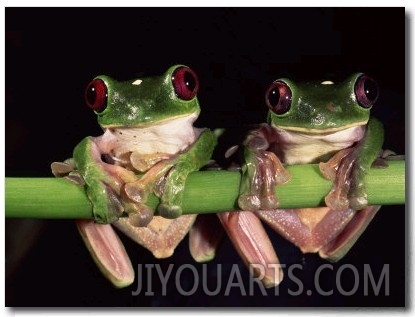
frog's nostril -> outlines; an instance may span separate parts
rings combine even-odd
[[[327,110],[330,112],[335,112],[335,107],[333,102],[328,102],[326,106]]]

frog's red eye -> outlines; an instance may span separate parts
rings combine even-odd
[[[87,105],[93,110],[97,112],[101,112],[106,109],[107,103],[107,88],[104,82],[100,79],[93,79],[88,85],[85,91],[85,100]]]
[[[357,100],[360,106],[364,108],[370,108],[376,101],[379,95],[379,90],[378,85],[373,79],[366,75],[361,75],[356,81],[354,89]]]
[[[269,87],[266,92],[265,98],[267,106],[276,114],[280,115],[284,114],[288,112],[291,106],[292,94],[291,90],[285,82],[281,81],[274,81]]]
[[[185,100],[189,100],[193,99],[196,95],[198,91],[199,87],[199,81],[197,76],[195,72],[189,68],[181,66],[177,68],[172,75],[172,83],[176,94],[180,99]]]

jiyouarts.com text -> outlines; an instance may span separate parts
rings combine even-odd
[[[329,296],[337,292],[344,296],[351,296],[362,290],[364,296],[373,295],[389,296],[389,264],[384,264],[381,271],[374,274],[369,263],[359,267],[349,264],[344,264],[338,267],[328,263],[319,266],[313,274],[313,289],[307,288],[300,277],[303,267],[300,263],[287,266],[283,264],[269,264],[265,267],[260,264],[250,264],[249,269],[249,283],[243,280],[240,266],[236,264],[232,265],[231,269],[223,270],[222,264],[216,264],[216,271],[214,282],[209,272],[213,268],[207,264],[203,264],[198,270],[194,265],[188,264],[177,265],[171,264],[166,268],[158,264],[138,264],[137,271],[136,289],[130,293],[134,296],[141,294],[148,296],[154,296],[154,283],[158,284],[156,289],[161,289],[161,295],[165,296],[173,290],[184,296],[191,296],[201,289],[207,296],[215,296],[219,294],[227,296],[233,291],[239,291],[242,296],[252,296],[256,292],[261,292],[264,296],[270,293],[261,282],[266,272],[274,271],[277,275],[281,267],[284,271],[284,283],[288,278],[290,287],[286,290],[290,296],[298,296],[305,294],[309,296],[316,293],[322,296]],[[327,274],[333,275],[333,282],[330,287],[326,283],[322,282]],[[271,293],[279,295],[280,287],[273,287]]]

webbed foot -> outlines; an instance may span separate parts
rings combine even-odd
[[[368,205],[366,184],[364,178],[365,168],[359,163],[358,156],[358,151],[354,148],[349,148],[340,151],[327,162],[319,164],[320,170],[325,177],[335,182],[332,188],[325,198],[326,205],[332,209],[341,211],[350,207],[354,210],[359,210]]]
[[[238,199],[238,205],[243,210],[276,209],[280,202],[275,194],[275,189],[276,185],[283,184],[289,181],[291,177],[290,173],[284,168],[281,162],[274,153],[266,151],[256,151],[254,152],[247,149],[246,154],[246,164],[243,165],[242,170],[242,178],[241,182],[240,195]]]

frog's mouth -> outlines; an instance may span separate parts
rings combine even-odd
[[[167,137],[178,134],[182,135],[184,130],[189,128],[193,128],[193,124],[196,120],[198,116],[197,112],[196,113],[173,117],[166,119],[158,121],[147,123],[143,123],[132,126],[118,127],[110,127],[106,128],[115,134],[116,134],[119,139],[127,140],[127,141],[132,139],[143,140],[147,138],[152,135],[161,139],[164,137]]]
[[[151,128],[173,124],[174,126],[174,122],[180,122],[181,120],[186,121],[193,123],[198,117],[200,111],[196,111],[190,113],[175,115],[177,116],[171,116],[166,118],[158,119],[145,118],[140,122],[137,123],[129,122],[126,124],[119,122],[106,124],[100,123],[101,126],[104,130],[109,129],[115,129],[119,130],[128,129],[144,129]]]
[[[338,132],[347,130],[354,127],[364,126],[367,124],[368,120],[364,120],[366,121],[356,122],[336,127],[328,127],[319,129],[317,128],[309,128],[289,126],[280,126],[273,124],[271,125],[278,130],[281,130],[297,132],[301,132],[312,135],[327,135]]]
[[[330,144],[335,145],[337,144],[340,147],[347,147],[347,144],[351,144],[362,139],[365,133],[366,124],[361,124],[359,125],[356,124],[344,127],[332,129],[318,130],[315,133],[315,129],[298,129],[294,128],[292,129],[285,127],[277,126],[273,125],[273,127],[279,136],[285,143],[298,145],[302,144],[310,146],[310,142],[315,142],[315,146],[321,142],[326,146]]]

